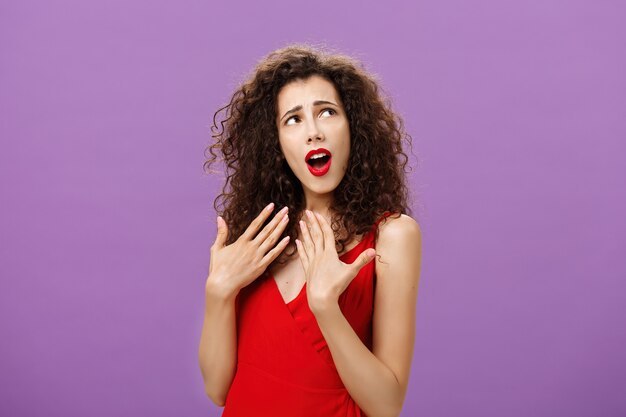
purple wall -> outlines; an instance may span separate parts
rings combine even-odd
[[[370,70],[379,75],[414,139],[412,184],[416,216],[423,230],[423,265],[418,303],[417,336],[409,391],[402,416],[530,417],[626,416],[626,113],[625,5],[616,1],[427,1],[365,5],[361,2],[291,2],[119,1],[96,2],[52,0],[4,2],[0,8],[0,384],[0,416],[220,416],[204,393],[196,356],[204,309],[203,291],[215,229],[212,203],[222,179],[202,173],[203,151],[210,138],[209,125],[214,111],[227,101],[237,82],[268,52],[294,41],[323,42],[362,59]]]

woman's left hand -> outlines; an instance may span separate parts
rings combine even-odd
[[[346,264],[340,260],[335,245],[334,233],[329,224],[321,215],[305,210],[310,225],[310,229],[304,221],[300,220],[300,225],[303,241],[296,240],[297,249],[305,273],[307,297],[311,312],[319,311],[330,305],[338,303],[339,296],[343,293],[357,273],[375,257],[375,250],[371,248],[364,250],[352,264]]]

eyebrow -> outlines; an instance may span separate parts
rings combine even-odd
[[[289,110],[282,116],[280,120],[282,120],[288,115],[296,112],[302,109],[303,107],[302,105],[298,105]],[[338,105],[334,103],[328,101],[322,100],[317,100],[313,102],[313,107],[326,104],[330,104],[335,106],[338,107]]]

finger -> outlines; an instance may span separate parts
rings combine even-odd
[[[261,226],[269,216],[272,212],[274,207],[274,203],[270,203],[269,205],[264,208],[261,212],[250,224],[241,236],[245,239],[251,240]]]
[[[315,256],[315,247],[311,237],[309,229],[306,223],[301,219],[299,223],[300,225],[302,237],[302,241],[309,257]]]
[[[272,234],[276,227],[280,225],[282,220],[284,220],[284,217],[288,211],[288,207],[283,207],[274,217],[258,234],[253,240],[254,244],[260,245]]]
[[[306,214],[311,224],[311,233],[314,244],[316,247],[316,249],[324,250],[324,240],[323,233],[320,226],[316,215],[311,211],[306,210]]]
[[[276,259],[285,248],[289,241],[290,237],[287,236],[281,240],[275,247],[262,258],[261,263],[264,269]]]
[[[228,228],[224,220],[221,216],[217,216],[217,234],[216,238],[214,242],[214,247],[219,249],[222,248],[227,240],[228,234]]]
[[[330,225],[324,217],[320,214],[316,213],[322,231],[324,236],[324,248],[331,251],[331,247],[336,253],[334,233]]]
[[[289,221],[289,218],[285,210],[282,218],[278,218],[276,226],[272,231],[270,235],[265,238],[261,243],[259,250],[264,254],[271,249],[278,240],[285,229]],[[254,241],[260,238],[257,236]]]
[[[368,248],[361,253],[355,260],[352,264],[350,264],[353,269],[354,276],[366,265],[371,262],[374,258],[376,253],[375,249],[371,248]]]
[[[305,271],[308,269],[309,261],[305,250],[300,240],[296,239],[296,245],[301,263]]]

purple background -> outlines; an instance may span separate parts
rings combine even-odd
[[[212,204],[223,179],[201,171],[211,117],[263,55],[292,41],[323,43],[360,58],[380,79],[414,139],[411,180],[416,218],[423,230],[423,261],[417,312],[417,334],[410,384],[402,416],[569,416],[626,416],[626,186],[626,33],[623,1],[542,1],[463,0],[365,4],[361,2],[291,2],[99,1],[5,1],[0,7],[0,198],[0,416],[218,416],[222,412],[205,396],[196,357],[204,309],[203,287],[216,226]]]

